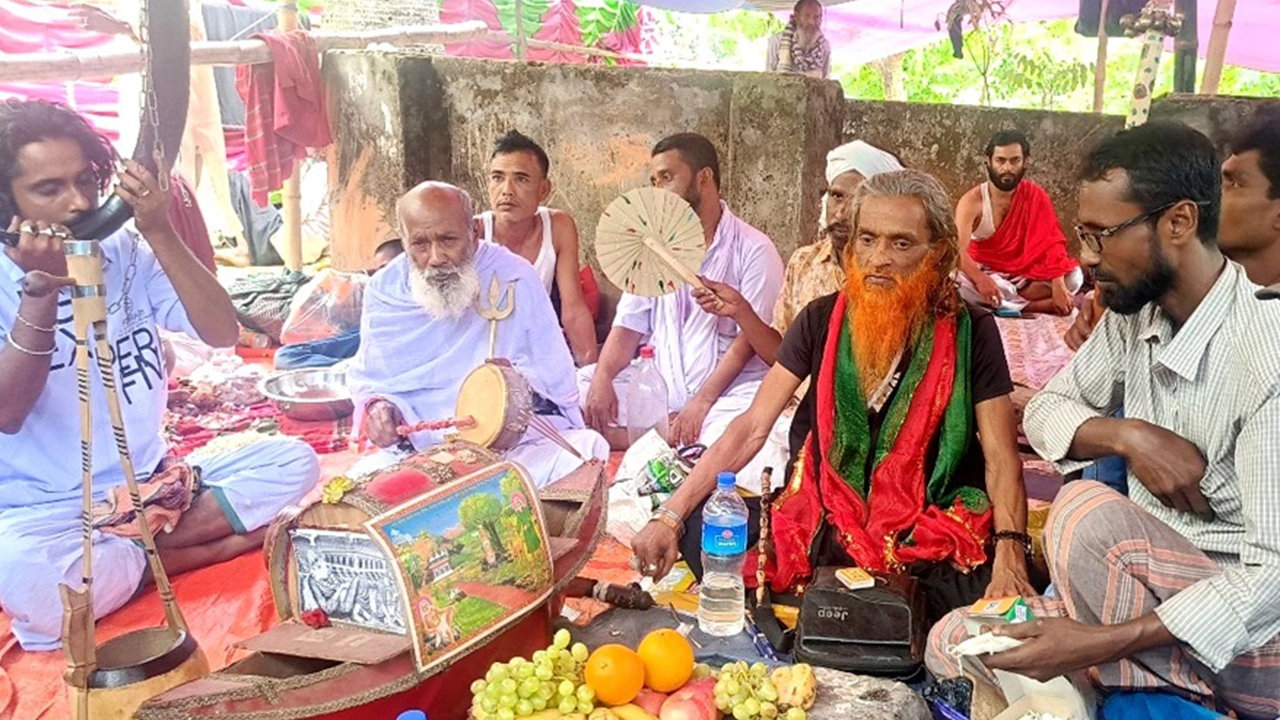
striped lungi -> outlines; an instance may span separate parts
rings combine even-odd
[[[1032,598],[1029,603],[1038,617],[1068,617],[1090,625],[1119,624],[1150,613],[1161,603],[1192,584],[1222,572],[1218,563],[1193,545],[1187,539],[1126,498],[1097,482],[1080,481],[1067,484],[1056,497],[1046,528],[1044,542],[1050,571],[1059,599]],[[1111,664],[1087,669],[1089,681],[1105,690],[1144,690],[1171,689],[1204,701],[1205,706],[1232,709],[1238,717],[1272,720],[1280,716],[1280,636],[1240,656],[1220,672],[1213,674],[1180,644],[1151,650]],[[964,621],[965,609],[950,614],[931,630],[926,657],[928,668],[940,678],[961,675],[960,663],[946,651],[967,637]],[[996,685],[995,677],[979,663],[965,663],[965,673],[980,672],[979,679]]]

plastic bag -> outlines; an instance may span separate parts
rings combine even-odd
[[[290,304],[290,309],[281,334],[282,344],[293,344],[329,338],[359,326],[364,289],[369,277],[363,273],[346,273],[327,268],[320,272],[297,292]]]
[[[649,461],[675,453],[656,431],[651,430],[631,445],[625,454],[615,474],[615,480],[609,491],[608,501],[607,532],[621,542],[628,545],[632,539],[649,521],[654,508],[670,495],[662,493],[641,494],[640,487],[645,484]]]
[[[279,273],[255,273],[235,282],[227,289],[240,325],[246,329],[266,335],[274,341],[278,341],[282,333],[282,328],[289,315],[290,303],[310,280],[303,273],[286,269]]]

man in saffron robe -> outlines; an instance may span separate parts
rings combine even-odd
[[[776,563],[768,569],[775,591],[791,591],[811,577],[815,564],[856,565],[876,574],[907,572],[921,579],[932,617],[984,595],[1017,595],[1030,591],[1025,549],[1026,502],[1016,445],[1009,373],[992,314],[968,307],[959,298],[951,280],[958,249],[948,198],[937,180],[920,171],[904,170],[874,176],[856,190],[850,210],[852,229],[844,289],[807,305],[787,332],[774,364],[746,413],[736,419],[654,518],[632,542],[643,572],[661,578],[676,560],[678,546],[693,562],[702,504],[713,490],[717,471],[742,467],[760,447],[797,386],[806,378],[815,377],[792,423],[790,478],[772,512]]]
[[[349,370],[349,386],[356,404],[356,430],[385,451],[360,461],[350,474],[357,475],[389,465],[408,452],[426,449],[443,440],[444,430],[423,430],[401,438],[399,426],[454,417],[459,390],[466,376],[490,357],[490,322],[478,314],[477,303],[488,306],[491,283],[496,282],[501,293],[500,308],[514,308],[510,315],[497,323],[494,357],[506,359],[527,379],[533,392],[533,413],[543,416],[577,451],[576,455],[531,428],[519,443],[506,451],[505,458],[523,465],[540,488],[578,468],[584,459],[606,459],[609,451],[602,437],[582,427],[572,358],[562,334],[545,332],[559,325],[544,287],[529,263],[497,244],[480,242],[474,229],[472,200],[464,191],[445,183],[425,182],[407,192],[396,208],[405,252],[380,271],[365,290],[360,346]]]
[[[1020,311],[1068,315],[1074,306],[1074,296],[1081,288],[1083,277],[1078,262],[1068,255],[1066,240],[1047,192],[1037,184],[1024,178],[1030,159],[1030,147],[1026,136],[1018,130],[1005,130],[994,135],[986,147],[989,180],[969,190],[960,200],[955,214],[960,236],[959,278],[962,295],[966,301],[1016,313]]]

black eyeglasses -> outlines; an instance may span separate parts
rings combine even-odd
[[[1184,201],[1178,200],[1147,212],[1121,223],[1096,232],[1089,231],[1081,225],[1077,224],[1074,229],[1082,244],[1086,245],[1092,251],[1099,254],[1102,250],[1102,241],[1128,228],[1146,221],[1152,217],[1161,213]]]

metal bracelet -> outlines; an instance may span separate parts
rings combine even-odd
[[[35,331],[46,333],[53,333],[57,331],[57,326],[49,327],[43,327],[35,324],[27,320],[19,313],[15,316],[19,323]]]
[[[56,340],[54,347],[44,351],[40,351],[32,350],[21,345],[15,340],[11,332],[6,335],[8,344],[20,352],[29,356],[42,357],[52,356],[56,350]]]
[[[678,537],[683,536],[685,529],[684,519],[676,512],[664,506],[660,506],[653,511],[650,519],[659,521],[667,525],[676,533]]]

